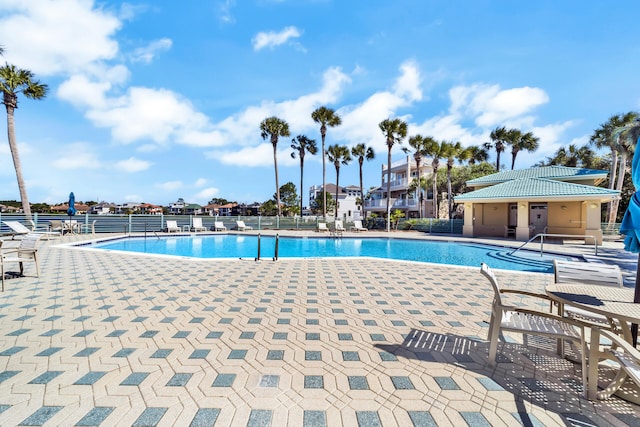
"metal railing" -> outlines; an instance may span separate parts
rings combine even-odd
[[[595,255],[598,255],[598,245],[596,236],[592,235],[586,235],[564,234],[559,234],[539,233],[534,236],[520,246],[508,254],[512,255],[525,246],[540,237],[540,256],[543,256],[544,252],[544,238],[547,237],[573,238],[574,239],[584,239],[586,245],[586,240],[590,238],[594,240],[594,247]]]

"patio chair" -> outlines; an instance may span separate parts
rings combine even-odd
[[[367,231],[369,230],[365,227],[363,227],[362,222],[361,220],[354,220],[353,224],[350,228],[351,231],[359,232],[360,231]]]
[[[178,228],[177,221],[175,220],[167,220],[166,222],[166,226],[165,230],[167,233],[176,232],[180,232],[181,230],[179,226]]]
[[[329,231],[329,230],[326,223],[322,222],[319,222],[317,225],[316,231],[318,232],[322,232]]]
[[[97,221],[98,220],[94,220],[90,223],[81,223],[80,226],[80,232],[81,234],[90,232],[93,236],[95,233],[95,225]]]
[[[52,220],[48,222],[50,223],[49,228],[51,232],[60,233],[58,234],[62,235],[64,231],[64,227],[63,222],[62,220]]]
[[[214,224],[214,228],[213,226],[214,231],[227,231],[227,228],[222,221],[215,221]]]
[[[337,232],[341,232],[345,231],[342,220],[335,220],[334,225],[336,233]]]
[[[519,307],[505,305],[502,301],[502,294],[513,294],[539,298],[551,301],[548,296],[523,290],[511,289],[501,289],[495,275],[487,264],[481,263],[481,272],[490,282],[494,291],[494,297],[488,335],[489,345],[488,361],[490,366],[495,365],[499,337],[502,331],[518,332],[524,335],[524,346],[528,345],[526,338],[527,334],[544,336],[550,338],[555,338],[559,340],[558,354],[563,357],[564,353],[563,340],[569,340],[579,344],[581,352],[582,378],[586,390],[586,381],[587,367],[586,363],[587,349],[585,338],[585,326],[582,322],[550,313]]]
[[[623,278],[620,268],[616,265],[612,265],[601,263],[593,263],[569,261],[555,259],[553,263],[554,265],[554,277],[555,283],[570,283],[575,282],[587,285],[596,285],[618,287],[623,288]],[[564,310],[565,315],[569,317],[594,324],[593,326],[609,328],[615,331],[619,331],[618,326],[610,321],[604,316],[575,307],[565,305]]]
[[[0,272],[2,276],[2,291],[4,291],[4,285],[6,268],[6,264],[18,262],[19,266],[19,275],[24,276],[24,262],[34,262],[36,267],[36,277],[39,277],[39,269],[36,255],[37,251],[36,246],[39,240],[43,235],[39,233],[29,233],[20,241],[20,245],[18,247],[9,249],[4,251],[0,251]]]
[[[195,232],[202,231],[207,231],[207,229],[204,225],[203,227],[202,218],[198,217],[194,217],[192,223],[191,229]]]
[[[239,220],[237,221],[236,222],[236,227],[238,231],[252,230],[254,229],[250,226],[245,225],[244,221]]]
[[[622,337],[611,331],[605,330],[600,331],[601,336],[606,338],[611,341],[612,346],[604,351],[620,365],[620,370],[610,384],[597,394],[597,399],[607,399],[619,389],[623,385],[627,378],[631,378],[640,388],[640,352],[631,344],[624,340]]]

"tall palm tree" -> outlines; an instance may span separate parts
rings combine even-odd
[[[432,172],[433,176],[432,180],[433,202],[433,208],[434,218],[438,218],[439,213],[438,208],[437,174],[440,162],[440,159],[445,157],[446,152],[448,143],[445,141],[439,142],[434,140],[426,147],[426,152],[428,156],[432,157]]]
[[[297,155],[300,159],[300,216],[303,212],[303,196],[304,192],[303,188],[303,172],[305,152],[314,155],[317,153],[317,148],[316,141],[308,138],[304,135],[299,135],[292,140],[291,148],[294,150],[291,154],[292,158],[296,158]]]
[[[281,209],[280,190],[278,178],[277,153],[277,145],[279,137],[289,137],[290,135],[289,126],[287,122],[278,118],[278,117],[273,116],[263,120],[260,124],[261,136],[264,140],[269,139],[273,146],[275,174],[276,195],[277,201],[277,215],[281,217]]]
[[[539,146],[539,138],[535,136],[532,132],[527,132],[523,134],[520,130],[514,129],[509,130],[509,143],[512,147],[511,154],[512,155],[511,170],[513,170],[515,165],[516,158],[519,152],[523,150],[529,152],[533,152],[537,150]]]
[[[449,220],[452,217],[453,205],[451,175],[455,160],[462,161],[467,158],[467,153],[460,142],[451,143],[449,142],[444,142],[443,151],[442,153],[443,157],[447,159],[447,183],[448,205]]]
[[[498,173],[500,170],[500,157],[502,152],[504,152],[505,148],[508,138],[508,130],[504,127],[496,127],[490,134],[491,142],[484,143],[484,147],[489,150],[490,149],[495,148],[497,156],[496,161],[496,169]]]
[[[396,118],[394,119],[386,119],[379,123],[379,127],[386,139],[386,144],[388,148],[387,188],[386,203],[387,225],[387,232],[390,232],[390,223],[389,219],[390,209],[390,197],[391,175],[391,150],[396,143],[401,144],[403,139],[407,136],[407,124],[400,119]]]
[[[335,209],[335,218],[338,219],[338,208],[339,182],[339,177],[340,165],[347,165],[351,160],[350,152],[348,147],[335,144],[329,147],[327,151],[327,156],[330,162],[334,164],[336,171]]]
[[[481,146],[469,146],[467,148],[468,156],[467,160],[470,165],[474,165],[480,162],[484,162],[488,160],[488,154],[487,149]]]
[[[314,122],[321,124],[320,129],[322,144],[322,159],[323,179],[322,183],[323,187],[323,216],[326,217],[326,192],[325,188],[326,184],[326,168],[325,159],[326,155],[325,146],[325,142],[327,126],[332,127],[339,126],[342,122],[340,116],[337,115],[333,109],[322,106],[312,112],[311,116]]]
[[[363,164],[365,160],[370,161],[374,159],[375,155],[374,151],[372,147],[367,147],[364,143],[360,143],[351,148],[351,153],[354,157],[358,159],[359,167],[360,190],[361,204],[361,214],[363,219],[365,217],[364,204],[363,181]]]
[[[433,140],[431,136],[424,137],[418,134],[413,136],[409,137],[408,144],[414,149],[413,154],[414,159],[416,163],[416,171],[419,184],[421,175],[421,163],[423,158],[426,154],[426,148]],[[422,218],[422,213],[423,195],[420,190],[419,199],[419,218]],[[409,153],[409,148],[403,148],[404,153]]]
[[[14,65],[6,64],[0,68],[0,89],[3,94],[3,102],[6,108],[7,116],[7,120],[8,140],[16,174],[19,191],[24,212],[27,219],[31,219],[31,211],[24,180],[22,173],[22,169],[16,140],[15,129],[14,112],[18,107],[18,94],[22,93],[26,98],[39,100],[45,97],[48,90],[48,86],[34,79],[34,75],[31,71],[17,68]]]

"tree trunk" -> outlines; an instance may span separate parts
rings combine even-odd
[[[621,191],[623,187],[626,171],[627,153],[623,151],[620,156],[619,165],[617,176],[616,190]],[[609,226],[616,222],[620,199],[619,197],[611,201],[611,209],[608,221]]]
[[[363,188],[363,163],[364,159],[362,158],[363,159],[359,159],[359,172],[361,199],[361,209],[362,217],[364,220],[365,216],[364,197]]]
[[[420,163],[421,163],[419,159],[416,159],[417,177],[418,188],[419,196],[419,208],[418,206],[419,212],[419,217],[421,220],[422,216],[422,203],[421,199],[423,198],[421,197],[422,191],[421,182],[420,167]]]
[[[336,182],[335,201],[335,218],[337,221],[338,217],[338,204],[339,184],[339,164],[336,163]]]
[[[391,174],[390,170],[391,164],[391,146],[388,146],[388,162],[387,179],[387,183],[386,206],[387,224],[386,231],[389,232],[390,230],[390,186],[391,188],[390,180]]]
[[[326,163],[325,159],[326,157],[325,146],[326,128],[323,123],[321,127],[322,155],[322,163],[323,177],[322,181],[323,203],[323,218],[326,218],[327,211],[326,208],[327,201],[326,194]]]
[[[432,186],[433,196],[432,194],[433,200],[433,212],[434,218],[438,218],[438,213],[437,192],[437,171],[438,167],[434,165],[433,172],[433,181]]]
[[[303,166],[304,160],[303,162],[303,157],[301,154],[300,173],[301,176],[300,181],[300,193],[301,191],[300,198],[300,215],[302,218],[303,212]]]
[[[6,105],[7,117],[7,125],[9,145],[13,161],[16,174],[17,182],[24,213],[27,220],[31,220],[31,211],[26,189],[26,187],[23,176],[19,154],[15,134],[14,109],[12,106]]]
[[[277,155],[277,142],[273,144],[274,155],[275,177],[276,188],[277,208],[277,214],[279,218],[281,216],[281,212],[280,193],[278,176]]]
[[[612,148],[611,153],[611,162],[608,189],[614,189],[616,177],[617,164],[618,160],[618,151]],[[613,208],[613,200],[607,203],[607,214],[606,219],[607,217],[608,224],[610,224],[609,220],[611,216]]]
[[[448,210],[449,214],[448,219],[451,220],[452,212],[452,207],[451,186],[451,169],[448,165],[447,177],[448,201]]]

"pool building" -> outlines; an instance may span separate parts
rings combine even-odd
[[[517,170],[507,170],[468,181],[467,185],[474,188],[474,191],[455,197],[456,203],[464,203],[464,220],[463,233],[465,237],[487,236],[504,237],[513,237],[517,240],[525,241],[539,233],[574,235],[593,241],[592,236],[600,245],[602,241],[601,218],[601,205],[619,197],[619,191],[596,186],[607,178],[607,171],[559,166],[549,166]]]

